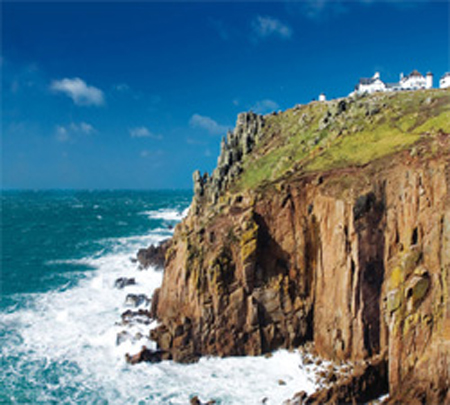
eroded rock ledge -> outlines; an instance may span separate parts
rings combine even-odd
[[[233,190],[229,183],[239,174],[241,156],[258,141],[258,132],[265,120],[256,116],[242,116],[235,131],[223,145],[218,167],[211,177],[195,175],[195,195],[189,216],[177,226],[167,254],[163,284],[153,297],[152,315],[161,323],[151,334],[161,350],[176,361],[191,362],[203,355],[258,355],[279,348],[295,348],[307,342],[313,342],[318,355],[335,360],[371,360],[385,352],[391,402],[418,399],[430,403],[450,403],[450,143],[448,134],[441,134],[433,140],[433,146],[425,141],[415,146],[414,151],[406,150],[358,168],[352,167],[317,173],[295,173],[256,190]]]

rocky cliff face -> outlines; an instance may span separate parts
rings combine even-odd
[[[239,115],[236,129],[223,144],[217,168],[211,177],[194,174],[195,195],[189,216],[177,227],[166,257],[166,266],[162,287],[155,293],[152,312],[162,324],[151,333],[165,355],[179,361],[192,361],[203,355],[258,355],[280,347],[293,348],[312,340],[319,355],[336,360],[361,360],[382,356],[388,367],[390,397],[394,400],[418,399],[438,403],[450,402],[450,138],[450,119],[439,119],[440,115],[427,114],[433,121],[415,142],[360,165],[343,165],[326,170],[305,170],[305,162],[294,163],[278,177],[253,188],[239,186],[239,180],[250,167],[246,156],[266,157],[275,134],[267,129],[270,119],[250,114]],[[314,141],[306,159],[332,152],[333,145],[322,146],[324,116],[333,125],[332,117],[350,127],[348,102],[331,104],[324,115],[322,104],[315,107],[320,117],[317,121],[318,142]],[[448,118],[449,98],[439,104]],[[314,115],[309,111],[300,116],[299,122],[308,114],[314,122]],[[380,100],[368,99],[362,109]],[[429,93],[422,100],[428,100],[435,93]],[[336,136],[332,142],[346,142]],[[420,121],[422,130],[427,121]]]

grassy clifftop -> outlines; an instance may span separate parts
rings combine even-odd
[[[274,181],[290,172],[300,172],[304,173],[364,165],[377,159],[414,146],[418,142],[423,139],[431,139],[439,133],[450,133],[450,90],[427,90],[422,91],[391,93],[380,93],[368,96],[341,99],[324,102],[313,102],[307,105],[299,106],[278,114],[266,116],[260,143],[243,160],[243,170],[235,185],[236,189],[256,188],[266,182]]]

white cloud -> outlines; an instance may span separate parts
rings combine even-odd
[[[278,109],[279,109],[279,105],[274,101],[269,99],[265,99],[263,100],[257,101],[251,108],[253,111],[259,114],[266,114],[274,111]]]
[[[75,123],[71,122],[68,126],[58,125],[56,126],[55,137],[58,142],[67,142],[73,140],[73,136],[86,135],[90,135],[96,132],[95,128],[90,124],[85,122]]]
[[[66,95],[71,98],[76,105],[85,106],[93,105],[100,106],[104,104],[104,95],[102,91],[96,87],[87,85],[82,79],[78,78],[65,78],[61,80],[56,80],[52,82],[50,87],[53,91],[62,93]]]
[[[57,126],[56,129],[56,139],[57,141],[62,143],[67,142],[70,140],[70,136],[68,130],[63,126]]]
[[[292,29],[287,25],[283,23],[279,20],[275,18],[268,16],[258,16],[253,20],[252,25],[253,31],[257,38],[261,38],[263,39],[271,36],[275,36],[279,37],[283,39],[290,39],[293,33]]]
[[[132,138],[145,138],[162,139],[162,137],[163,136],[152,133],[147,127],[143,126],[139,127],[137,127],[129,129],[129,133]]]
[[[91,134],[95,132],[95,131],[94,127],[90,124],[84,122],[78,123],[80,124],[72,123],[70,124],[70,128],[72,131],[87,134]]]
[[[200,128],[205,130],[212,135],[217,135],[224,134],[228,131],[229,127],[222,125],[218,123],[210,117],[204,116],[197,114],[193,114],[189,122],[190,126],[194,128]]]

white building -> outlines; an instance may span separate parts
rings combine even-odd
[[[441,89],[448,88],[450,87],[450,72],[447,72],[441,77],[440,82],[440,87]]]
[[[326,101],[326,97],[325,93],[321,93],[319,96],[318,100],[321,102],[322,102]]]
[[[433,75],[430,71],[425,77],[420,73],[416,70],[414,70],[408,75],[404,77],[401,75],[399,84],[402,90],[410,90],[427,89],[432,88],[433,80]]]
[[[361,94],[365,93],[386,92],[408,90],[431,89],[433,86],[433,75],[430,71],[424,76],[416,70],[405,76],[401,73],[399,82],[395,83],[385,83],[380,79],[380,75],[377,71],[372,78],[362,78],[351,95],[356,93]],[[446,74],[449,75],[445,82],[447,87],[450,86],[450,74]],[[441,81],[445,78],[445,74]]]
[[[359,82],[356,86],[355,89],[355,93],[363,94],[364,93],[368,93],[370,94],[375,92],[386,91],[386,86],[384,82],[380,80],[380,75],[377,71],[372,78],[361,78]]]

